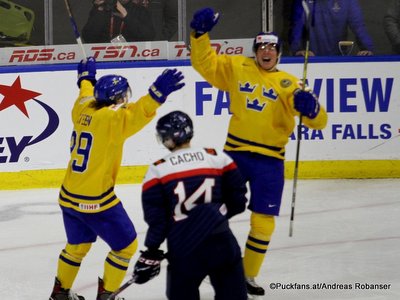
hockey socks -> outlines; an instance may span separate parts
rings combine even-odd
[[[251,229],[246,243],[243,260],[243,263],[246,277],[251,278],[255,278],[258,274],[264,260],[266,252],[267,252],[272,233],[273,233],[275,226],[274,216],[270,216],[256,213],[253,212],[251,215]]]

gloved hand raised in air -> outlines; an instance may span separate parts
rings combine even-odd
[[[193,18],[190,24],[191,28],[196,32],[197,37],[207,32],[211,31],[214,26],[218,23],[219,17],[219,13],[214,13],[213,9],[209,8],[203,8],[194,13]]]
[[[163,251],[159,249],[151,249],[144,251],[140,251],[141,255],[136,263],[134,267],[133,277],[135,277],[135,283],[139,284],[143,284],[157,276],[160,272],[160,265],[161,261],[166,257]]]
[[[167,96],[171,93],[182,88],[186,83],[181,82],[184,78],[182,72],[176,70],[178,69],[167,69],[163,71],[163,72],[149,88],[149,93],[153,99],[162,104],[166,101]]]
[[[303,115],[311,119],[313,119],[318,115],[320,108],[320,106],[317,97],[311,92],[298,89],[294,91],[294,105],[295,109]]]
[[[96,61],[94,57],[89,57],[85,60],[81,60],[77,67],[78,75],[77,85],[80,87],[81,81],[84,80],[89,80],[93,85],[93,87],[96,83]]]

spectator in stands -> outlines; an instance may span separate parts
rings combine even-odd
[[[400,0],[391,0],[387,8],[386,14],[385,14],[383,22],[384,30],[392,45],[394,55],[395,54],[400,54]]]
[[[373,42],[367,31],[360,6],[357,0],[306,0],[310,11],[309,15],[310,25],[310,39],[309,56],[318,56],[343,55],[339,48],[339,42],[348,40],[348,28],[354,33],[359,50],[356,55],[373,55]],[[293,14],[291,32],[289,40],[291,50],[294,55],[305,55],[305,44],[304,35],[306,18],[302,4],[302,0],[294,0]]]
[[[155,35],[154,40],[168,40],[166,41],[177,40],[174,36],[177,32],[178,28],[178,0],[150,0],[149,6],[152,16],[153,24],[155,31]]]
[[[149,41],[153,40],[155,36],[155,32],[149,7],[149,0],[94,0],[93,5],[88,19],[82,30],[82,37],[86,43],[98,43],[109,42],[121,34],[126,41]]]

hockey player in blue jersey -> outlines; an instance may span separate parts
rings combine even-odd
[[[143,182],[142,201],[145,220],[149,226],[145,241],[146,250],[142,254],[135,266],[134,273],[137,283],[144,283],[158,274],[160,270],[160,263],[165,256],[160,246],[166,239],[168,251],[166,256],[168,261],[167,276],[167,297],[171,300],[200,300],[199,287],[204,278],[208,275],[215,292],[215,300],[246,300],[247,296],[240,248],[229,226],[228,219],[244,211],[246,202],[246,187],[236,165],[229,156],[222,151],[211,149],[191,147],[190,142],[193,136],[193,126],[190,117],[181,111],[174,111],[159,119],[156,128],[159,139],[171,153],[150,166]]]

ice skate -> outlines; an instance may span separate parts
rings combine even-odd
[[[102,279],[100,277],[98,280],[98,292],[96,300],[123,300],[125,299],[117,296],[110,297],[110,296],[113,292],[105,290],[104,287],[104,283]]]
[[[55,277],[55,282],[51,296],[50,296],[49,300],[85,300],[84,296],[78,295],[69,289],[63,289],[61,286],[61,282],[56,278]]]
[[[255,282],[254,278],[246,278],[246,285],[248,297],[248,299],[254,300],[258,300],[263,298],[261,296],[265,295],[265,293],[264,289]]]

